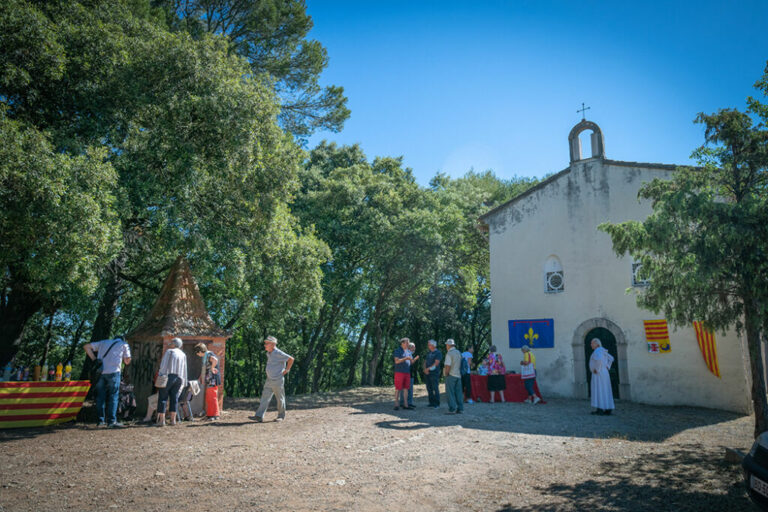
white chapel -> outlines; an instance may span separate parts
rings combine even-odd
[[[490,249],[492,341],[505,360],[508,370],[515,370],[520,357],[519,325],[548,325],[552,339],[533,349],[537,358],[537,382],[544,396],[587,398],[589,394],[588,364],[590,339],[599,338],[615,358],[611,373],[615,398],[649,404],[698,406],[742,412],[750,412],[748,355],[745,340],[733,333],[716,333],[718,377],[707,366],[692,326],[678,328],[668,325],[669,345],[667,352],[650,351],[644,321],[664,319],[637,306],[634,294],[648,284],[638,279],[638,266],[628,257],[618,258],[614,253],[609,235],[596,229],[600,223],[643,219],[651,213],[650,201],[638,200],[639,187],[653,179],[671,177],[677,166],[671,165],[607,160],[604,139],[598,124],[583,119],[569,134],[570,166],[481,217],[488,228]],[[580,134],[591,131],[591,156],[582,155]]]

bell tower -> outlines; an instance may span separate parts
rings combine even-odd
[[[604,139],[601,129],[596,123],[583,119],[571,131],[568,137],[570,152],[570,163],[585,159],[582,153],[581,141],[579,137],[582,132],[586,130],[591,130],[591,158],[605,158]]]

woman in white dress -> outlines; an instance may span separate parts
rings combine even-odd
[[[593,350],[590,360],[589,366],[592,373],[591,378],[591,406],[596,409],[590,414],[597,415],[610,415],[612,411],[615,407],[612,392],[609,370],[614,359],[606,349],[602,347],[599,339],[596,338],[591,340],[591,346]]]

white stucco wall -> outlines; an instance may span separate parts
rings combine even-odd
[[[631,259],[615,257],[608,234],[597,231],[597,224],[645,218],[651,211],[650,204],[638,202],[637,192],[642,183],[670,176],[673,170],[659,166],[614,162],[593,158],[577,162],[548,182],[488,216],[492,299],[492,339],[510,369],[515,369],[520,359],[520,349],[510,350],[507,321],[515,319],[554,318],[555,348],[536,350],[539,386],[545,395],[586,397],[586,373],[577,352],[583,352],[583,339],[573,340],[579,327],[591,319],[603,319],[618,326],[626,343],[626,360],[619,360],[623,398],[648,404],[691,405],[746,412],[750,407],[742,342],[734,333],[717,334],[721,380],[709,372],[700,353],[692,326],[675,331],[670,324],[671,354],[648,354],[643,321],[662,317],[638,308],[634,297],[625,292],[631,285]],[[557,255],[563,267],[565,286],[562,293],[545,293],[544,265],[550,255]]]

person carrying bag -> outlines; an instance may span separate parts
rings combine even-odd
[[[96,395],[96,407],[98,419],[97,427],[106,425],[111,428],[120,428],[125,425],[117,421],[117,412],[122,364],[128,365],[131,361],[131,354],[129,346],[121,336],[113,340],[104,340],[85,344],[84,349],[87,355],[93,362],[94,370],[98,370],[95,387]],[[95,372],[91,374],[95,376]]]
[[[161,361],[158,377],[156,384],[158,388],[157,426],[165,426],[165,421],[166,403],[169,403],[169,408],[170,424],[175,425],[176,421],[179,393],[186,387],[187,379],[187,365],[186,356],[181,349],[183,343],[181,339],[177,337],[172,339],[170,343],[171,347],[166,350]],[[161,378],[165,379],[164,383]]]
[[[525,386],[528,396],[525,401],[527,403],[538,404],[541,400],[539,397],[535,395],[534,388],[536,376],[535,363],[535,356],[527,345],[523,345],[521,349],[523,353],[523,360],[520,362],[521,366],[521,378]]]
[[[96,353],[96,358],[92,361],[90,373],[90,378],[91,382],[95,384],[100,378],[103,372],[104,364],[104,358],[106,358],[112,349],[118,342],[123,341],[119,338],[116,338],[103,355],[99,352]]]

